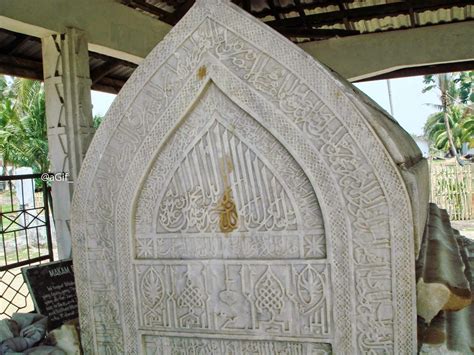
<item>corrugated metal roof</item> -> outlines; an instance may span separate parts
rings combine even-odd
[[[338,35],[351,36],[360,34],[394,30],[462,21],[474,20],[474,0],[419,0],[410,2],[397,0],[367,0],[363,1],[345,0],[283,0],[249,0],[250,4],[250,12],[295,42],[313,41]],[[0,63],[3,73],[41,79],[43,75],[42,66],[41,44],[39,39],[0,29]],[[96,53],[90,53],[90,69],[93,74],[93,86],[100,90],[116,93],[134,70],[135,65]],[[173,24],[184,14],[191,4],[189,0],[115,0],[161,20]],[[235,0],[234,2],[245,8],[244,0]],[[319,29],[339,31],[318,31]],[[108,73],[102,76],[100,71]],[[309,32],[312,37],[305,37]]]
[[[343,19],[338,23],[327,25],[318,26],[317,22],[312,24],[314,28],[329,29],[345,29],[349,28],[359,31],[361,34],[385,31],[440,24],[470,20],[474,19],[474,5],[467,5],[465,6],[454,6],[450,8],[444,8],[413,13],[413,22],[409,13],[392,15],[354,21],[349,20],[344,23]],[[366,7],[384,5],[396,3],[401,3],[401,1],[393,1],[371,0],[369,1],[355,1],[344,5],[346,9],[360,9]],[[313,9],[305,9],[305,14],[309,16],[317,14],[324,14],[340,12],[342,8],[332,5],[325,7],[317,7]],[[285,18],[291,18],[300,15],[296,12],[292,12],[287,14],[281,15]],[[272,16],[266,16],[263,20],[266,22],[276,19]],[[305,39],[299,38],[296,42],[306,41],[310,38]]]
[[[362,34],[454,22],[474,19],[474,5],[467,1],[443,1],[436,0],[414,1],[410,2],[398,0],[302,0],[298,1],[292,0],[250,0],[250,12],[257,17],[273,26],[280,26],[285,27],[288,19],[295,20],[301,19],[300,13],[304,13],[306,25],[312,29],[340,29],[355,30]],[[178,20],[174,15],[180,11],[186,0],[117,0],[166,22],[168,19]],[[318,23],[318,19],[311,20],[309,24],[307,20],[308,16],[325,14],[329,16],[336,14],[338,19],[329,23]],[[373,13],[354,19],[352,10],[365,10]],[[393,9],[387,16],[383,16],[386,6],[399,6],[401,10],[398,14]],[[318,40],[318,38],[304,38],[300,34],[298,38],[291,38],[296,42],[311,40]],[[303,22],[292,23],[291,28],[303,28]],[[243,7],[244,0],[235,0],[234,2]],[[424,10],[434,6],[436,10]],[[410,5],[414,10],[409,11]],[[347,12],[348,18],[343,17]],[[157,9],[154,13],[153,6]],[[320,37],[324,39],[328,37]]]

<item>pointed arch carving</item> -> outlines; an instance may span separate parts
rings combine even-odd
[[[285,39],[228,2],[199,1],[137,70],[114,103],[91,145],[76,187],[73,217],[74,257],[78,265],[76,274],[84,349],[91,353],[111,352],[132,354],[170,349],[212,349],[216,355],[230,348],[241,354],[248,345],[260,349],[293,349],[296,354],[331,353],[412,353],[415,348],[413,219],[406,187],[391,157],[359,108],[363,101],[347,89],[326,69]],[[229,261],[223,254],[212,270],[202,260],[210,256],[192,255],[177,250],[174,254],[162,255],[167,249],[158,250],[157,241],[176,227],[164,228],[161,209],[167,198],[191,192],[191,176],[186,189],[176,187],[181,165],[191,164],[193,151],[209,133],[224,135],[243,151],[247,148],[261,170],[273,173],[275,189],[286,217],[283,230],[296,235],[297,251],[287,260],[281,257],[269,266],[263,255],[229,254]],[[252,122],[251,127],[260,129],[284,154],[276,158],[267,152],[240,128],[228,125],[233,113],[237,123]],[[168,294],[150,306],[154,312],[140,313],[142,282],[168,290]],[[216,116],[195,115],[208,121],[192,125],[193,113],[206,109],[206,95],[227,102],[225,112],[212,111]],[[245,220],[245,203],[237,184],[231,188],[239,220]],[[206,226],[206,233],[217,235],[216,220],[208,225],[196,217],[183,234],[197,234],[199,222]],[[229,310],[235,302],[259,314],[258,318],[234,317]],[[246,285],[261,285],[265,277],[276,287],[275,295],[246,290]],[[283,174],[293,166],[305,189],[298,191]],[[192,341],[168,333],[173,329],[187,330],[198,337]],[[228,234],[259,233],[259,229],[242,224]],[[215,332],[227,335],[221,339],[209,339]],[[227,187],[221,179],[218,197]],[[213,282],[223,286],[213,294]],[[185,306],[197,302],[200,306],[187,310]],[[264,339],[260,343],[251,339],[257,334]],[[169,171],[161,163],[167,156]],[[261,179],[273,181],[269,174]],[[155,313],[160,306],[165,312]]]
[[[263,127],[222,93],[211,81],[193,111],[184,118],[164,149],[156,159],[137,200],[136,223],[137,255],[138,259],[157,258],[195,258],[214,257],[237,258],[324,258],[326,254],[323,220],[315,192],[305,173],[287,150]],[[228,190],[235,205],[236,231],[223,231],[219,218],[225,213],[222,203],[224,195]],[[173,165],[172,156],[176,155],[184,157]],[[179,239],[175,234],[176,230],[180,235]],[[227,233],[224,240],[221,233]]]

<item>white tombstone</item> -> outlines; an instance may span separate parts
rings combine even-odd
[[[16,195],[18,202],[19,206],[26,206],[22,208],[32,207],[34,199],[34,188],[35,184],[33,179],[20,179],[15,181],[15,185]],[[15,170],[15,175],[28,175],[33,174],[32,168],[28,167],[21,167],[16,169]]]
[[[73,248],[83,347],[87,354],[329,354],[384,353],[407,354],[416,352],[416,327],[414,261],[426,216],[428,189],[426,164],[412,139],[368,98],[263,23],[227,1],[199,0],[138,68],[117,97],[91,143],[76,186],[72,212]]]

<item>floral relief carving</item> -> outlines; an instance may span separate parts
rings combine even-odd
[[[231,262],[224,263],[216,261],[211,265],[198,261],[173,263],[156,262],[155,266],[137,265],[135,269],[137,279],[141,280],[138,296],[141,305],[140,310],[141,328],[145,330],[157,330],[174,329],[184,333],[198,331],[204,334],[210,331],[214,334],[249,335],[256,332],[262,337],[278,337],[302,335],[325,339],[331,338],[332,326],[330,315],[331,304],[328,298],[329,275],[327,265],[323,262],[315,263],[288,261],[274,262],[271,267],[249,261],[239,263]]]

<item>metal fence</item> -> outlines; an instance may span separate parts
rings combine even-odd
[[[32,302],[21,272],[21,267],[28,265],[36,264],[46,261],[53,261],[53,247],[50,222],[49,189],[46,182],[41,180],[41,174],[33,174],[29,175],[1,176],[0,183],[0,318],[8,316],[20,310],[32,310]]]
[[[430,162],[431,189],[431,202],[436,203],[439,207],[447,210],[451,220],[467,220],[474,219],[474,210],[473,205],[474,195],[473,184],[474,174],[474,164],[468,164],[461,167],[456,163],[452,164],[448,164],[440,162]]]

